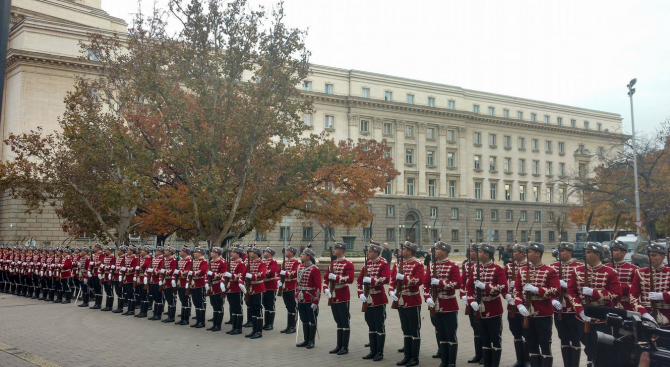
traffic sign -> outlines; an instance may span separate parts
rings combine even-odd
[[[643,223],[643,222],[641,219],[640,221],[636,221],[634,222],[635,226],[639,228],[640,229],[642,229]]]

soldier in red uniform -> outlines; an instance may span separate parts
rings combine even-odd
[[[56,252],[54,259],[54,280],[55,296],[54,303],[61,303],[63,296],[63,291],[62,284],[60,281],[60,269],[62,265],[61,261],[63,257],[63,249],[57,247]]]
[[[192,264],[192,269],[188,273],[192,280],[190,287],[191,287],[191,295],[196,314],[196,323],[190,327],[197,328],[202,328],[206,326],[205,322],[206,306],[206,291],[205,286],[207,282],[208,263],[204,257],[206,250],[202,247],[197,247],[194,252],[194,258]]]
[[[0,293],[7,293],[8,282],[7,271],[7,249],[3,242],[0,246]]]
[[[565,367],[578,366],[581,353],[581,344],[579,336],[579,328],[583,326],[576,318],[575,311],[570,302],[566,302],[567,287],[574,275],[574,271],[579,265],[572,257],[575,247],[574,243],[562,242],[558,245],[559,256],[560,262],[551,263],[551,265],[559,276],[559,282],[561,286],[561,294],[559,294],[559,307],[555,306],[555,313],[561,312],[560,321],[558,315],[554,314],[554,322],[561,344],[561,350],[563,361]]]
[[[149,279],[148,290],[148,295],[149,305],[153,310],[153,316],[148,319],[152,321],[161,320],[163,309],[163,294],[160,289],[161,277],[161,270],[164,270],[164,258],[163,254],[164,250],[162,247],[157,247],[155,251],[155,256],[152,257],[151,266],[147,269],[148,281]]]
[[[90,296],[88,282],[90,278],[91,264],[90,250],[87,248],[82,248],[80,251],[80,258],[78,266],[79,269],[80,289],[82,299],[82,303],[77,306],[79,307],[89,307],[89,302]]]
[[[206,329],[206,330],[215,332],[221,330],[221,328],[223,317],[223,309],[225,292],[226,290],[223,276],[227,269],[227,265],[224,259],[222,259],[223,249],[219,247],[213,247],[210,253],[210,258],[209,269],[207,272],[206,289],[209,293],[211,290],[210,299],[210,303],[213,309],[212,327]]]
[[[125,306],[126,301],[124,296],[123,285],[123,278],[121,270],[125,262],[125,258],[124,254],[127,249],[124,245],[119,245],[116,250],[116,255],[114,264],[111,266],[112,272],[112,283],[113,287],[118,299],[117,302],[117,308],[111,312],[115,313],[122,313]]]
[[[470,243],[469,249],[466,253],[466,259],[461,265],[461,278],[459,295],[466,309],[465,313],[468,315],[470,325],[473,331],[475,352],[475,356],[466,362],[470,363],[483,363],[482,358],[482,348],[478,322],[475,317],[475,313],[471,312],[468,300],[466,285],[471,273],[477,253],[477,244]]]
[[[295,294],[297,279],[297,271],[300,261],[295,258],[297,251],[294,247],[287,247],[285,250],[285,260],[280,271],[280,276],[284,276],[284,283],[279,280],[277,281],[278,287],[283,287],[282,298],[288,313],[287,318],[287,325],[285,329],[280,331],[280,333],[292,334],[296,332],[297,312],[297,303],[295,298]]]
[[[151,268],[152,264],[151,248],[149,246],[141,247],[141,255],[139,269],[138,273],[139,277],[138,281],[139,295],[138,301],[141,302],[140,313],[134,317],[141,318],[147,317],[147,315],[150,304],[148,297],[148,290],[149,278],[151,275],[147,270]]]
[[[48,291],[46,282],[45,269],[45,263],[47,256],[47,252],[46,248],[42,248],[40,252],[40,259],[38,263],[39,278],[40,286],[40,291],[38,300],[43,301],[47,297]]]
[[[39,271],[39,266],[41,255],[40,257],[40,252],[37,248],[33,247],[33,257],[31,261],[31,275],[33,287],[31,295],[31,299],[38,299],[41,290],[40,286]],[[1,265],[0,268],[1,270]]]
[[[561,307],[558,297],[560,284],[557,274],[553,268],[542,263],[542,257],[545,248],[543,243],[535,242],[528,242],[527,247],[527,256],[529,264],[519,269],[516,275],[514,290],[514,297],[517,309],[522,316],[529,318],[529,327],[524,329],[524,337],[527,342],[529,354],[529,359],[531,367],[552,367],[553,359],[551,352],[552,320],[554,307]],[[494,358],[493,366],[500,361]],[[530,304],[530,310],[525,306]]]
[[[372,241],[368,249],[368,261],[365,265],[365,276],[360,271],[357,281],[357,287],[359,299],[368,306],[365,311],[365,320],[368,326],[368,333],[370,352],[363,359],[371,359],[374,361],[379,361],[383,359],[384,348],[385,344],[385,324],[386,314],[385,309],[388,302],[384,285],[389,284],[391,275],[389,265],[384,258],[380,256],[382,251],[381,243]]]
[[[328,299],[332,301],[331,308],[337,329],[337,343],[335,348],[328,353],[332,354],[343,355],[348,353],[348,348],[350,337],[350,294],[348,285],[353,283],[354,279],[354,264],[345,258],[346,243],[335,243],[335,246],[331,253],[336,258],[331,264],[324,274],[323,283],[324,291]],[[329,288],[332,281],[332,290]]]
[[[445,242],[439,241],[435,244],[435,263],[426,271],[423,282],[423,292],[424,298],[429,307],[435,309],[435,317],[430,319],[435,328],[438,341],[441,366],[446,367],[455,367],[458,348],[457,334],[458,323],[457,319],[459,307],[456,297],[456,290],[460,288],[461,279],[458,265],[450,261],[448,257],[451,251],[451,246]],[[436,294],[431,294],[432,286],[436,287]]]
[[[71,303],[72,293],[71,283],[72,273],[72,259],[70,255],[71,251],[69,248],[63,249],[63,255],[61,259],[60,268],[60,279],[62,291],[65,296],[65,301],[61,302],[64,304],[68,304]]]
[[[230,260],[228,271],[224,273],[224,278],[227,279],[225,284],[227,284],[226,290],[230,308],[232,329],[225,334],[234,335],[242,334],[243,315],[242,304],[243,299],[242,296],[247,291],[243,283],[244,276],[246,272],[246,264],[242,261],[242,257],[244,254],[244,250],[238,247],[231,249]]]
[[[579,328],[580,338],[587,356],[587,366],[591,366],[595,352],[597,331],[612,335],[612,328],[606,325],[604,320],[587,317],[584,313],[584,306],[589,305],[613,307],[620,299],[622,294],[618,276],[615,270],[602,264],[601,259],[604,253],[604,247],[598,242],[587,242],[584,247],[585,251],[585,257],[588,268],[588,279],[586,275],[585,266],[581,265],[575,269],[573,278],[568,284],[568,299],[574,308],[580,321],[590,324],[590,332],[587,333],[583,326]]]
[[[162,285],[162,296],[168,305],[167,318],[161,322],[165,323],[174,322],[176,313],[176,302],[175,291],[177,288],[177,278],[174,274],[174,272],[177,268],[177,259],[175,255],[176,251],[173,247],[169,246],[165,248],[165,255],[162,262],[163,266],[160,272],[162,280],[159,280],[159,290]]]
[[[107,312],[113,310],[114,296],[112,284],[112,274],[113,272],[112,267],[116,261],[114,254],[115,248],[108,246],[105,250],[105,255],[100,272],[100,280],[104,288],[106,295],[105,308],[100,310]]]
[[[391,281],[389,289],[389,294],[392,299],[397,302],[404,342],[404,358],[396,364],[399,365],[414,366],[419,364],[420,341],[420,309],[422,302],[420,287],[423,281],[424,275],[424,269],[422,264],[414,257],[418,248],[416,244],[406,241],[403,245],[402,254],[403,260],[402,269],[394,268],[391,275]]]
[[[126,254],[124,258],[124,263],[121,269],[121,276],[123,280],[123,288],[124,296],[128,309],[123,315],[126,316],[130,316],[135,314],[135,307],[136,301],[134,295],[134,287],[133,283],[137,281],[135,274],[135,269],[138,268],[139,260],[136,254],[137,248],[132,245],[127,247]]]
[[[508,288],[504,270],[492,260],[496,251],[495,247],[489,244],[481,243],[478,247],[478,258],[479,262],[474,264],[466,285],[468,301],[473,312],[479,314],[480,319],[478,321],[482,347],[482,356],[485,366],[498,367],[501,355],[501,344],[502,314],[503,310],[500,295],[508,292]],[[477,298],[477,293],[481,293],[481,303]]]
[[[29,244],[26,248],[26,255],[24,259],[23,269],[24,269],[23,273],[24,277],[24,292],[23,296],[27,298],[32,297],[32,293],[34,288],[32,281],[33,251]]]
[[[102,299],[103,297],[102,292],[102,288],[100,282],[100,278],[102,274],[103,269],[102,268],[104,260],[104,254],[102,251],[102,245],[96,243],[93,249],[93,253],[91,257],[93,265],[89,282],[89,286],[94,296],[95,301],[93,306],[90,307],[90,309],[101,309]]]
[[[507,302],[508,320],[509,329],[513,336],[517,362],[511,367],[523,367],[524,363],[528,363],[528,352],[527,345],[523,338],[523,316],[517,312],[516,305],[513,294],[516,277],[520,268],[525,267],[527,262],[526,257],[526,245],[516,243],[513,248],[513,262],[505,266],[505,272],[508,283],[508,292],[503,293],[503,296]]]
[[[247,271],[244,278],[250,281],[251,288],[247,290],[249,297],[247,305],[251,310],[252,331],[244,337],[255,339],[262,337],[263,324],[262,301],[262,295],[265,290],[264,284],[264,280],[266,276],[267,270],[264,263],[260,259],[263,253],[262,249],[254,246],[248,249],[247,254],[249,257]]]
[[[177,264],[177,269],[173,271],[173,275],[178,277],[176,279],[179,299],[181,304],[181,319],[174,324],[181,325],[188,325],[190,320],[191,308],[190,297],[185,293],[189,286],[188,281],[188,273],[191,272],[192,266],[192,261],[191,256],[192,250],[187,247],[183,247],[180,252],[180,259]]]
[[[296,347],[304,347],[308,349],[314,349],[317,326],[318,308],[321,292],[322,281],[320,272],[318,268],[315,264],[315,253],[310,249],[306,247],[301,254],[301,263],[298,268],[298,273],[296,293],[296,298],[298,301],[298,311],[303,327],[303,333],[304,341],[296,345]]]
[[[269,247],[263,251],[263,259],[266,269],[266,273],[264,281],[265,291],[262,296],[262,303],[264,310],[264,321],[263,330],[273,330],[276,308],[276,295],[278,287],[277,282],[279,274],[279,267],[276,261],[273,257],[277,252],[273,249]]]
[[[629,300],[629,289],[633,279],[634,273],[638,268],[638,267],[625,261],[625,257],[627,253],[628,249],[626,244],[618,240],[613,240],[610,245],[612,259],[611,263],[606,264],[606,266],[610,267],[617,271],[618,274],[622,292],[622,297],[618,305],[618,307],[628,311],[633,311],[633,308]]]
[[[630,289],[630,301],[635,311],[641,314],[643,318],[653,322],[663,329],[670,330],[670,267],[664,266],[663,262],[667,255],[667,245],[663,243],[650,243],[646,248],[648,256],[650,260],[650,267],[636,269]],[[663,338],[658,338],[656,341],[657,346],[666,349],[670,349],[670,340]],[[651,282],[653,276],[653,289],[651,289]],[[650,269],[653,271],[650,278]]]

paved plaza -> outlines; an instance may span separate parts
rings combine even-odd
[[[208,331],[116,314],[68,305],[48,303],[0,293],[0,367],[51,366],[163,366],[200,366],[209,365],[250,366],[303,366],[307,365],[334,366],[368,365],[373,366],[392,366],[403,357],[396,350],[402,346],[402,336],[397,312],[387,307],[385,359],[379,362],[365,361],[360,358],[369,352],[364,346],[367,341],[367,329],[354,286],[352,286],[351,322],[352,330],[349,355],[335,356],[327,353],[335,346],[335,323],[326,301],[320,306],[319,329],[320,338],[316,338],[316,347],[311,350],[295,347],[296,335],[279,334],[286,324],[286,311],[280,299],[274,331],[264,331],[262,339],[250,340],[241,335],[231,336],[223,333],[231,328],[224,324],[224,330],[214,333]],[[437,348],[428,310],[424,305],[422,309],[422,324],[421,366],[439,366],[439,359],[430,358]],[[459,314],[459,341],[458,366],[469,366],[466,361],[474,355],[472,332],[463,310]],[[501,366],[510,366],[515,360],[513,341],[505,320],[503,328],[503,352]],[[556,366],[562,365],[555,329],[552,347]],[[228,320],[228,304],[224,310]],[[586,365],[584,355],[581,365]],[[208,307],[208,319],[212,308]]]

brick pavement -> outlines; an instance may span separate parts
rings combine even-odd
[[[378,363],[360,360],[369,350],[363,346],[367,341],[367,327],[352,286],[352,332],[349,355],[331,356],[327,352],[335,346],[335,326],[328,305],[321,305],[319,318],[320,336],[313,350],[295,347],[296,334],[286,336],[278,332],[285,327],[286,315],[283,303],[278,299],[275,330],[264,332],[263,339],[249,340],[241,335],[231,336],[223,332],[231,327],[225,324],[223,331],[215,333],[204,330],[123,316],[109,312],[79,308],[72,304],[68,305],[54,304],[0,293],[0,342],[42,358],[61,366],[188,366],[225,363],[231,365],[293,366],[297,363],[336,366],[349,366],[353,363],[361,365],[392,366],[403,357],[395,351],[403,345],[397,312],[388,308],[387,337],[384,360]],[[421,366],[439,366],[439,360],[430,358],[437,348],[431,323],[425,305],[422,309],[422,329]],[[465,361],[474,355],[473,340],[467,317],[462,310],[459,314],[458,338],[459,342],[458,366],[469,366]],[[510,366],[515,360],[513,341],[505,320],[503,328],[503,353],[501,366]],[[21,367],[34,365],[0,350],[0,366],[14,366]],[[555,329],[552,347],[556,366],[562,365]],[[211,307],[208,307],[208,319],[211,315]],[[228,308],[226,303],[225,311],[228,320]],[[582,365],[587,365],[583,356]]]

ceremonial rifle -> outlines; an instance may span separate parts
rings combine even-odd
[[[398,263],[397,274],[399,273],[403,273],[403,257],[401,252],[398,248],[396,255]],[[402,287],[402,281],[397,281],[396,284],[395,290],[396,294],[396,298],[399,298],[398,293],[401,289]],[[393,309],[398,309],[399,305],[398,301],[394,300],[391,307]]]
[[[520,216],[519,218],[516,225],[515,234],[515,246],[518,245],[518,230],[521,218]],[[513,257],[512,262],[513,278],[515,282],[517,271],[516,266],[516,262]],[[510,311],[511,316],[513,318],[515,317],[517,308],[513,305]]]
[[[588,264],[586,258],[586,252],[584,258],[584,287],[590,287],[589,273]],[[588,241],[588,237],[590,225],[594,212],[592,209],[587,221],[586,229],[587,243]],[[584,333],[590,333],[590,322],[584,322]],[[584,295],[586,305],[589,305],[591,302],[591,297]]]
[[[559,281],[564,279],[563,278],[563,269],[562,260],[560,254],[560,247],[558,252],[559,272]],[[565,303],[564,299],[565,295],[563,291],[563,288],[559,286],[559,301],[561,304],[561,306],[565,304]],[[559,233],[559,246],[561,242],[561,234],[560,219],[560,215],[557,221],[557,225]],[[557,318],[559,321],[562,320],[563,311],[563,307],[559,310]]]
[[[529,252],[529,248],[527,245],[526,250],[526,271],[525,284],[530,284],[530,261],[528,257]],[[529,314],[532,306],[532,292],[525,292],[526,302],[525,306]],[[525,316],[523,326],[526,329],[530,327],[530,316]],[[534,220],[529,231],[528,236],[527,243],[529,243],[530,235],[532,233],[532,229],[536,221]]]
[[[212,276],[206,274],[210,286],[209,290],[206,291],[206,296],[211,296],[213,292],[212,289],[213,289]],[[208,271],[211,271],[211,254],[210,257],[208,261]],[[208,242],[208,249],[210,248],[210,244]]]
[[[436,309],[439,302],[438,295],[438,289],[437,285],[433,285],[431,279],[430,295],[434,302],[435,303],[435,307],[429,307],[430,315],[431,319],[436,317]],[[437,271],[435,254],[436,250],[435,244],[431,250],[432,274],[432,278],[437,278]]]
[[[335,291],[335,281],[331,279],[330,281],[329,279],[329,284],[328,288],[331,296],[328,300],[328,306],[332,306],[333,302],[333,299],[335,295],[334,293]],[[333,274],[333,261],[332,260],[329,266],[329,274]],[[332,253],[331,251],[331,255],[333,255]]]
[[[469,231],[466,224],[466,235],[468,236],[469,242],[467,252],[467,276],[465,282],[466,283],[472,275],[472,260],[471,255],[473,242],[471,238],[471,236],[469,236]],[[471,308],[470,303],[466,304],[465,312],[466,316],[471,314]],[[466,270],[464,266],[463,273],[465,274]],[[466,263],[464,262],[463,266]],[[467,220],[466,218],[466,222],[467,224]]]
[[[364,245],[364,264],[362,270],[361,279],[362,279],[368,275],[367,271],[368,253],[368,247]],[[370,287],[368,286],[363,282],[362,284],[364,292],[365,298],[369,297]],[[363,301],[361,311],[366,312],[368,308],[368,303]]]
[[[247,288],[247,292],[245,294],[244,299],[245,301],[249,301],[249,294],[251,290],[251,279],[247,279],[245,276],[245,287]],[[250,257],[247,253],[247,267],[246,272],[251,272],[250,259]]]
[[[475,286],[476,294],[476,301],[479,307],[476,313],[475,318],[476,322],[480,321],[481,316],[482,294],[482,290],[476,287]],[[480,282],[480,268],[479,253],[479,249],[476,252],[476,280]],[[484,217],[482,213],[482,217],[480,223],[480,227],[479,232],[481,233]],[[482,232],[482,238],[483,234]],[[483,237],[482,241],[483,242]]]

